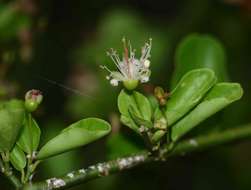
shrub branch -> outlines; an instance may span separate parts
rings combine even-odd
[[[169,152],[170,148],[169,146],[162,147],[159,154],[153,156],[149,151],[143,151],[137,154],[125,157],[119,158],[115,160],[105,162],[96,164],[89,167],[85,169],[80,169],[66,174],[60,177],[54,177],[43,181],[27,184],[22,188],[25,190],[42,190],[63,189],[83,183],[91,180],[123,171],[137,166],[143,164],[150,162],[157,161],[162,161],[168,159],[168,157],[182,155],[193,151],[197,151],[214,146],[237,141],[246,139],[251,137],[251,124],[244,126],[240,126],[234,129],[229,129],[224,131],[201,136],[184,140],[175,145],[171,152]]]

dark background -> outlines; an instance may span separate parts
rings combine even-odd
[[[33,88],[39,89],[43,92],[44,100],[40,108],[35,114],[42,131],[42,144],[67,125],[77,120],[91,116],[101,117],[112,122],[114,129],[113,135],[119,128],[116,101],[119,88],[111,87],[99,65],[112,65],[110,59],[106,55],[106,50],[112,48],[122,50],[121,40],[123,36],[131,40],[133,46],[138,49],[146,41],[151,37],[153,41],[151,65],[153,71],[150,83],[141,90],[148,92],[152,86],[161,85],[169,89],[171,76],[174,70],[174,53],[178,43],[189,34],[194,33],[210,34],[218,39],[225,48],[227,59],[227,69],[231,80],[242,84],[245,94],[242,100],[224,111],[224,117],[226,121],[224,127],[228,128],[250,122],[251,110],[250,82],[251,78],[251,0],[200,0],[172,1],[144,0],[136,1],[94,0],[90,1],[48,0],[39,1],[31,0],[17,0],[15,1],[1,1],[0,5],[0,98],[23,97],[27,90]],[[164,189],[209,190],[250,190],[251,186],[251,141],[212,148],[208,150],[177,158],[172,158],[166,162],[149,164],[118,174],[93,181],[73,189],[119,189],[142,190]],[[95,163],[112,157],[115,144],[112,140],[107,144],[108,137],[81,149],[64,154],[51,159],[41,164],[36,175],[35,180],[43,179]],[[20,16],[7,20],[7,25],[3,17],[3,12],[14,6],[18,7]],[[6,180],[1,176],[1,189],[10,189]],[[121,131],[130,136],[131,131],[123,127]]]

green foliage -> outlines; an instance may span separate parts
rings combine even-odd
[[[1,41],[7,41],[17,37],[17,33],[22,29],[28,26],[30,26],[31,22],[28,16],[25,15],[20,12],[14,4],[5,5],[1,3],[0,4],[0,37]]]
[[[222,109],[230,104],[235,101],[240,99],[242,97],[243,91],[241,87],[238,83],[219,83],[214,86],[202,101],[202,102],[197,105],[194,109],[176,124],[172,127],[171,137],[173,141],[176,141],[193,128],[206,119]]]
[[[241,98],[243,91],[240,85],[236,83],[219,83],[215,85],[217,79],[213,70],[206,68],[201,68],[199,69],[194,69],[186,73],[179,82],[172,92],[165,106],[162,105],[156,106],[156,101],[150,101],[143,95],[135,91],[131,92],[123,90],[120,93],[118,97],[118,105],[121,116],[122,123],[129,127],[142,136],[146,143],[151,145],[152,150],[156,148],[155,144],[159,145],[159,144],[168,131],[172,141],[176,141],[200,123],[230,104],[231,103]],[[168,126],[170,130],[166,130]],[[162,89],[162,94],[165,94]]]
[[[19,138],[17,142],[18,146],[25,152],[31,155],[32,155],[33,151],[36,151],[39,145],[41,132],[39,127],[35,120],[34,120],[30,114],[26,114],[23,127]]]
[[[60,134],[53,138],[42,147],[37,156],[37,159],[41,160],[73,149],[87,144],[92,142],[104,136],[109,133],[111,129],[110,124],[103,120],[95,118],[86,118],[88,119],[84,119],[72,124],[68,127],[61,131]]]
[[[140,93],[135,91],[131,92],[130,92],[123,90],[122,90],[119,95],[118,98],[118,107],[121,114],[125,116],[130,117],[129,109],[130,105],[143,119],[150,121],[151,119],[152,114],[151,105],[147,98],[143,95]]]
[[[10,154],[10,161],[13,166],[16,170],[21,171],[25,168],[26,164],[26,157],[24,153],[19,147],[20,146],[15,145]]]
[[[0,104],[0,152],[11,151],[15,143],[21,129],[23,123],[25,112],[23,101],[17,100],[11,100]]]
[[[144,119],[139,115],[137,110],[132,106],[130,106],[128,110],[130,115],[130,119],[131,117],[132,119],[137,126],[144,126],[148,128],[152,128],[153,126],[152,122],[149,120]]]
[[[139,127],[137,124],[143,122],[148,124],[144,127],[150,127],[151,123],[152,111],[151,105],[148,99],[143,95],[136,91],[130,92],[123,90],[119,93],[118,100],[118,107],[121,114],[121,120],[124,124],[132,129],[138,133],[139,133]]]
[[[191,109],[200,102],[203,97],[208,91],[216,82],[216,77],[213,71],[209,69],[204,68],[202,69],[197,69],[190,71],[184,75],[178,84],[172,92],[170,98],[166,104],[165,113],[168,125],[170,126],[175,122],[182,117]]]
[[[203,68],[210,68],[215,72],[219,82],[228,80],[226,65],[226,59],[225,52],[223,47],[219,41],[213,37],[208,35],[193,34],[186,37],[179,45],[176,51],[175,60],[175,71],[172,77],[172,87],[174,87],[183,75],[189,71],[193,69]]]
[[[154,96],[147,97],[135,90],[139,83],[138,81],[134,80],[123,81],[124,89],[120,93],[118,97],[118,109],[121,114],[120,119],[123,124],[134,130],[137,134],[141,136],[145,143],[145,147],[149,150],[151,156],[162,156],[173,148],[180,139],[206,119],[242,97],[243,91],[241,85],[237,83],[230,83],[222,82],[216,84],[218,77],[220,82],[227,79],[225,64],[225,55],[224,50],[220,43],[215,39],[209,36],[195,34],[188,37],[179,45],[176,54],[176,68],[171,85],[175,86],[171,93],[167,93],[161,86],[154,89]],[[25,105],[22,101],[14,100],[0,103],[0,150],[4,167],[11,163],[16,170],[21,172],[21,179],[22,183],[26,183],[32,176],[37,166],[41,160],[63,153],[88,144],[108,134],[111,130],[110,124],[103,120],[96,118],[90,118],[84,119],[72,124],[50,140],[40,149],[36,155],[39,145],[41,132],[39,127],[33,118],[31,112],[35,111],[43,98],[39,91],[31,90],[25,97]],[[131,135],[129,138],[120,133],[115,133],[110,136],[107,145],[109,158],[115,158],[133,153],[137,153],[143,149],[140,143],[135,142]],[[99,89],[102,97],[110,90],[104,86]],[[88,112],[91,111],[77,101],[78,106],[84,107]],[[3,16],[0,20],[0,36],[1,34],[1,22],[4,24]],[[167,146],[162,153],[161,145]],[[144,71],[140,69],[134,71],[139,73]],[[12,16],[9,12],[5,17]],[[100,47],[108,45],[101,43]],[[104,105],[110,105],[107,100]],[[142,158],[137,158],[138,162]],[[105,29],[102,34],[107,32]],[[106,168],[108,171],[112,168]],[[38,95],[37,99],[33,99]],[[100,106],[94,109],[99,109]]]

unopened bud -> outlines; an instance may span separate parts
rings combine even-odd
[[[154,90],[154,95],[158,100],[160,105],[162,106],[166,105],[167,99],[170,95],[170,94],[164,91],[164,89],[160,87],[156,87]]]
[[[43,99],[42,92],[38,90],[34,89],[30,90],[25,94],[25,108],[30,112],[32,112],[36,110],[41,102],[42,102]]]
[[[155,87],[154,91],[154,95],[157,99],[161,99],[164,95],[165,92],[164,92],[163,88],[162,88],[158,86],[156,87]]]

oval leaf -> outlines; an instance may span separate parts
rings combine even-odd
[[[103,120],[95,118],[88,118],[79,121],[71,125],[65,129],[58,135],[52,139],[43,146],[39,152],[37,156],[37,159],[44,159],[73,149],[87,144],[92,142],[104,136],[110,132],[111,128],[110,124]]]
[[[172,86],[175,86],[182,76],[189,71],[193,69],[204,68],[210,68],[215,72],[217,77],[219,81],[225,81],[228,79],[227,74],[226,61],[224,48],[218,40],[213,37],[206,35],[193,34],[185,38],[179,45],[176,52],[175,59],[175,71],[172,80]]]
[[[236,83],[217,83],[211,90],[201,103],[193,110],[186,116],[180,121],[172,127],[171,137],[173,141],[176,141],[200,123],[212,115],[219,111],[233,102],[241,98],[243,93],[243,91],[240,85]]]
[[[32,154],[33,151],[36,151],[39,145],[41,132],[39,127],[35,120],[32,117],[32,116],[27,115],[24,121],[24,124],[19,138],[17,142],[18,146],[25,152],[29,154]]]
[[[10,100],[12,101],[5,102],[1,104],[0,109],[0,152],[6,151],[10,151],[13,147],[16,141],[17,137],[19,133],[24,119],[25,111],[24,106],[22,101],[16,100]]]
[[[139,117],[133,107],[130,106],[129,108],[129,112],[131,116],[131,117],[135,123],[139,126],[143,126],[148,128],[152,128],[153,126],[152,122],[144,119],[140,116]]]
[[[209,69],[204,68],[202,69],[197,69],[190,71],[182,77],[181,81],[180,81],[175,89],[171,93],[170,99],[167,102],[165,112],[166,117],[168,126],[172,125],[175,122],[183,116],[191,109],[199,103],[205,94],[216,82],[216,77],[213,71]]]
[[[26,158],[24,152],[16,145],[12,150],[10,154],[10,161],[13,166],[16,170],[20,171],[25,168],[26,164]]]
[[[152,113],[151,105],[148,99],[143,95],[142,94],[135,91],[131,92],[128,92],[124,90],[122,90],[119,95],[118,98],[118,106],[119,110],[122,115],[128,117],[126,118],[131,118],[131,116],[129,112],[129,107],[132,107],[135,113],[144,120],[151,121]]]
[[[122,115],[121,114],[120,120],[123,124],[131,129],[137,133],[140,134],[139,129],[137,125],[132,118]]]

